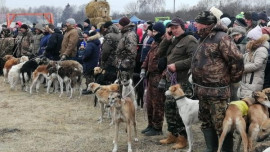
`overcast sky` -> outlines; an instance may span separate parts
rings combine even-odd
[[[85,4],[91,1],[92,0],[5,0],[6,7],[10,8],[14,8],[23,7],[21,8],[35,7],[42,6],[40,5],[54,6],[59,7],[57,6],[63,7],[68,3],[71,5],[75,5],[79,6],[83,4]],[[107,0],[109,3],[111,7],[111,12],[118,11],[123,12],[124,10],[124,8],[128,3],[133,1],[134,2],[136,0]],[[199,0],[175,0],[176,3],[176,10],[183,4],[191,6],[195,5]],[[165,0],[166,5],[166,9],[171,10],[173,10],[173,2],[174,0]]]

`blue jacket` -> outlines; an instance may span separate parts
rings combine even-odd
[[[98,64],[100,52],[100,41],[97,39],[93,39],[95,40],[87,41],[87,43],[84,54],[82,61],[83,63],[83,73],[85,74],[89,74],[93,71],[94,67],[96,67]]]
[[[61,58],[59,58],[61,47],[62,42],[63,38],[63,34],[61,32],[57,27],[56,29],[55,27],[54,32],[49,39],[46,49],[46,53],[45,56],[50,59],[53,60],[58,60]]]
[[[148,53],[151,48],[151,45],[154,40],[153,37],[150,37],[147,41],[146,45],[148,46],[142,46],[142,48],[140,62],[144,62],[145,59]]]
[[[49,40],[51,36],[51,34],[46,34],[45,36],[44,34],[44,38],[43,36],[40,42],[40,48],[38,54],[38,55],[42,55],[45,51],[48,44]]]

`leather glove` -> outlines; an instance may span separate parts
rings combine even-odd
[[[147,71],[143,68],[142,70],[141,68],[140,77],[141,78],[145,78],[145,71]]]
[[[66,59],[66,55],[62,55],[60,60],[62,61]]]
[[[165,79],[161,79],[159,82],[158,87],[158,89],[162,89],[165,90],[166,84],[166,80]]]

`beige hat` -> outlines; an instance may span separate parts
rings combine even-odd
[[[38,29],[43,32],[44,30],[44,26],[43,28],[42,24],[39,23],[35,25],[35,29]]]
[[[218,19],[216,20],[220,20],[220,18],[223,14],[223,12],[214,6],[210,8],[210,12]]]
[[[231,32],[233,32],[229,35],[233,36],[239,34],[246,35],[246,29],[244,27],[240,26],[236,26],[234,27],[233,27]]]

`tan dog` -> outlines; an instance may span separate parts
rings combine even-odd
[[[248,152],[248,140],[246,132],[246,122],[243,116],[246,116],[248,112],[248,108],[255,102],[255,99],[251,98],[245,98],[240,101],[234,101],[230,103],[227,110],[226,111],[225,117],[223,121],[223,131],[219,139],[219,143],[218,152],[220,152],[225,138],[227,134],[228,133],[234,129],[235,129],[240,133],[243,143],[244,149],[243,147],[244,152]]]
[[[99,121],[100,119],[99,123],[101,123],[103,121],[103,117],[105,112],[104,105],[108,105],[109,103],[109,102],[108,98],[110,93],[113,92],[119,91],[120,87],[119,89],[119,84],[103,85],[101,85],[97,83],[90,83],[88,86],[88,91],[90,91],[94,93],[98,99],[98,100],[100,104],[101,111],[101,115]]]
[[[104,70],[100,67],[95,67],[94,70],[94,75],[101,74],[105,74],[105,70]]]
[[[254,141],[257,140],[258,136],[258,134],[260,131],[260,129],[264,123],[265,122],[269,119],[269,114],[268,109],[270,106],[270,102],[266,94],[269,89],[266,90],[266,89],[261,92],[258,92],[254,94],[254,97],[258,103],[251,106],[250,107],[248,113],[248,119],[250,123],[250,125],[248,131],[248,139],[249,151],[252,151],[254,146]]]
[[[48,71],[47,67],[49,66],[47,65],[41,65],[39,66],[38,66],[36,70],[33,72],[32,79],[32,83],[30,87],[30,94],[32,94],[32,90],[35,85],[36,89],[36,93],[37,92],[39,91],[40,83],[42,83],[44,80],[45,77],[47,80]]]
[[[114,145],[112,152],[117,152],[118,148],[118,144],[117,146],[118,140],[119,126],[120,122],[125,122],[126,124],[128,136],[128,152],[132,152],[131,143],[131,128],[132,124],[134,126],[135,140],[136,141],[138,141],[137,136],[136,122],[135,111],[135,107],[133,101],[129,98],[128,97],[124,99],[122,98],[118,92],[112,92],[109,97],[110,107],[111,105],[114,109],[115,110],[114,113],[115,132],[115,136],[113,141]]]

